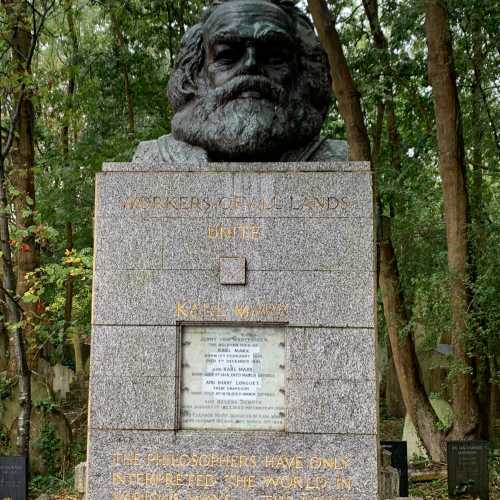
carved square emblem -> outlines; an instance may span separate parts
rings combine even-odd
[[[224,257],[220,259],[220,283],[224,285],[246,285],[246,259],[242,257]]]

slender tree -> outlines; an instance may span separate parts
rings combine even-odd
[[[34,269],[38,261],[38,254],[33,234],[28,230],[33,223],[34,192],[33,169],[34,154],[33,135],[34,113],[29,86],[32,60],[48,15],[53,8],[53,4],[43,4],[39,10],[36,5],[20,0],[2,0],[2,6],[5,11],[10,34],[10,49],[16,89],[12,97],[15,104],[5,127],[3,127],[2,112],[3,102],[0,101],[0,131],[7,130],[5,143],[0,132],[0,244],[2,255],[3,281],[2,286],[6,301],[7,320],[11,333],[10,352],[15,364],[18,380],[20,409],[17,428],[17,450],[21,455],[29,457],[30,424],[31,410],[31,374],[28,364],[26,345],[26,338],[29,331],[26,320],[26,304],[22,304],[21,299],[27,287],[26,273]],[[24,235],[17,261],[17,276],[11,244],[10,217],[9,219],[11,203],[14,207],[16,229],[21,230]],[[6,170],[6,159],[10,155],[13,173],[10,180],[14,187],[14,196],[10,198],[8,192],[8,180]]]
[[[408,324],[401,288],[396,258],[391,239],[390,226],[390,219],[385,219],[381,229],[379,285],[382,293],[384,312],[396,369],[405,406],[425,446],[434,461],[444,461],[444,439],[436,428],[437,417],[428,399],[420,376],[419,367],[412,335],[407,335],[400,340],[400,333]],[[356,88],[348,66],[334,21],[324,0],[309,0],[308,4],[323,45],[329,57],[334,85],[334,89],[345,124],[352,159],[367,161],[371,159],[376,163],[380,147],[381,122],[385,108],[389,108],[389,123],[393,141],[397,149],[397,135],[394,112],[392,102],[381,103],[378,110],[374,149],[370,149],[370,142],[364,122],[359,93]],[[376,47],[384,51],[387,47],[387,42],[378,22],[378,4],[372,1],[364,3],[372,30]]]
[[[428,73],[432,89],[437,128],[437,138],[439,153],[439,164],[444,202],[444,212],[450,281],[450,298],[452,321],[451,340],[456,367],[452,380],[452,394],[454,418],[452,437],[459,439],[475,437],[479,429],[479,410],[477,394],[473,382],[473,364],[467,353],[466,341],[467,327],[467,314],[471,297],[469,286],[469,240],[468,231],[470,222],[463,140],[462,120],[457,90],[450,31],[449,32],[447,2],[440,0],[425,0],[425,26],[428,51]]]

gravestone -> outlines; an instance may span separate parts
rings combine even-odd
[[[448,473],[448,489],[450,497],[456,497],[462,495],[471,495],[482,500],[489,500],[489,475],[488,456],[489,446],[487,441],[452,441],[447,443]]]
[[[28,491],[27,474],[27,461],[26,457],[0,457],[0,500],[26,500]]]
[[[399,489],[399,497],[408,497],[409,486],[408,481],[408,467],[407,444],[405,441],[381,441],[381,448],[388,450],[391,454],[391,465],[398,470],[400,478]]]
[[[377,403],[372,176],[368,163],[339,162],[305,163],[209,163],[194,166],[138,163],[106,164],[96,180],[95,261],[88,453],[88,500],[214,500],[218,499],[305,500],[374,500],[378,498],[378,422]]]

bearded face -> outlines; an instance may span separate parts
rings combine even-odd
[[[277,5],[265,0],[235,0],[222,4],[213,11],[203,25],[202,38],[204,60],[196,79],[197,94],[182,106],[175,114],[172,123],[172,131],[176,139],[204,148],[212,160],[233,160],[254,161],[278,159],[285,152],[305,145],[319,134],[324,118],[325,108],[318,109],[311,98],[310,76],[299,74],[298,54],[300,49],[297,44],[296,28],[289,15]]]

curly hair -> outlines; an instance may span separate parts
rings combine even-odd
[[[290,0],[261,0],[275,4],[284,10],[289,16],[293,22],[300,52],[298,73],[303,80],[302,84],[308,97],[313,105],[326,116],[330,104],[331,94],[331,80],[329,64],[325,53],[321,46],[310,19]],[[217,7],[224,3],[236,0],[214,0],[210,6],[203,11],[199,22],[188,30],[183,36],[175,67],[170,79],[168,87],[168,97],[174,113],[181,109],[193,99],[199,95],[199,77],[205,62],[205,50],[203,40],[203,28],[204,24]]]

